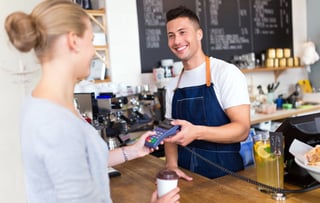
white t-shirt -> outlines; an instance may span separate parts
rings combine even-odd
[[[243,73],[234,65],[218,59],[211,57],[210,56],[211,77],[211,82],[213,83],[215,92],[220,105],[224,110],[231,107],[240,105],[245,104],[250,104],[249,96],[248,91],[246,79]],[[179,88],[187,87],[196,86],[202,85],[206,83],[206,66],[205,62],[198,67],[191,70],[184,70],[180,81]],[[166,87],[166,109],[165,118],[172,118],[171,114],[172,110],[172,102],[174,90],[176,88],[179,76],[177,76],[171,80]]]
[[[21,137],[22,153],[28,202],[33,203],[62,203],[66,202],[71,203],[86,203],[90,202],[105,203],[111,203],[109,181],[107,169],[108,161],[108,150],[107,145],[96,130],[83,119],[78,118],[67,109],[61,106],[55,104],[47,100],[27,97],[23,108],[21,122]]]

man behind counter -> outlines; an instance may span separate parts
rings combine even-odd
[[[203,51],[201,45],[203,34],[197,15],[186,7],[181,6],[167,12],[167,29],[168,45],[171,50],[183,63],[183,69],[180,75],[172,80],[166,87],[166,112],[165,117],[175,119],[172,124],[177,125],[181,125],[181,131],[174,136],[166,139],[165,147],[166,163],[166,167],[176,171],[179,176],[187,180],[192,180],[192,178],[181,171],[178,167],[181,167],[210,178],[216,178],[226,174],[218,169],[217,169],[195,156],[181,146],[186,146],[190,148],[195,152],[216,163],[232,171],[238,171],[243,169],[243,162],[239,153],[240,147],[240,142],[246,139],[248,135],[250,126],[250,104],[245,77],[237,67],[224,61],[211,57],[206,56]]]

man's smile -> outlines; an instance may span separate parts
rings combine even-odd
[[[185,50],[187,47],[187,45],[183,46],[180,46],[175,48],[175,49],[177,52],[181,52]]]

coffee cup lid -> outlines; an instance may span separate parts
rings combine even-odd
[[[157,178],[162,179],[170,180],[174,180],[179,178],[176,172],[172,170],[165,169],[158,172],[160,173],[157,174]]]

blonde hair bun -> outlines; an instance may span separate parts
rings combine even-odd
[[[23,52],[27,52],[34,48],[37,43],[38,37],[38,36],[35,24],[32,19],[29,15],[23,12],[14,12],[7,17],[6,20],[5,28],[11,42],[19,51]]]

